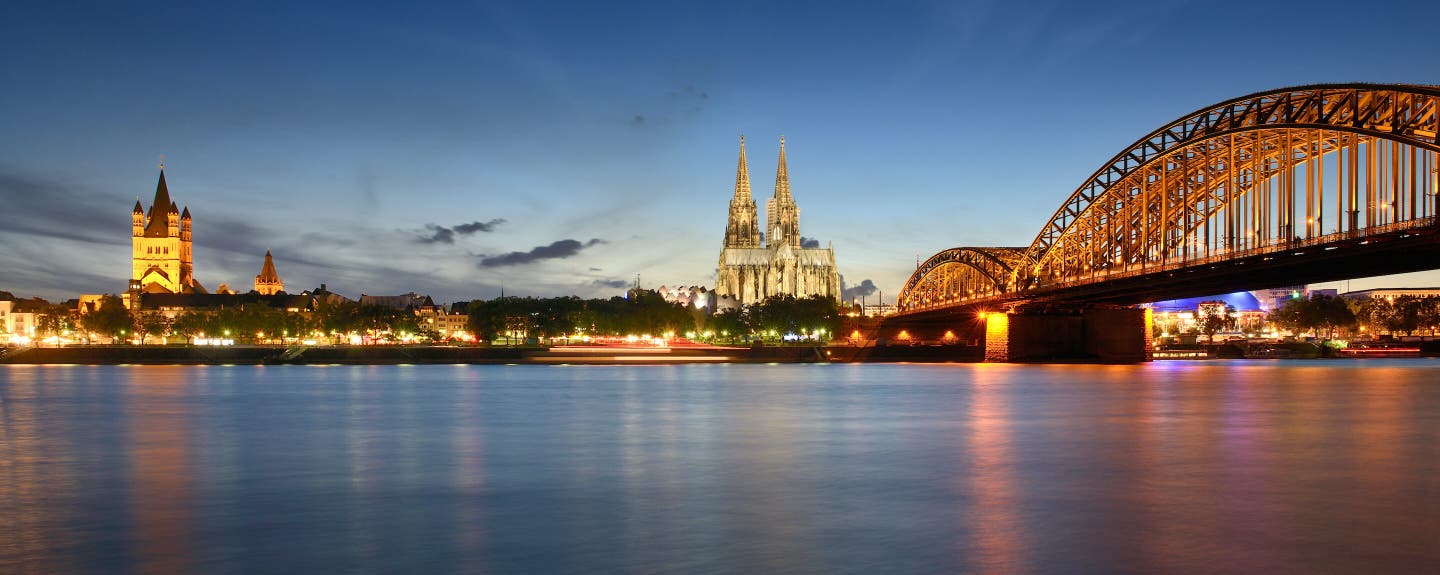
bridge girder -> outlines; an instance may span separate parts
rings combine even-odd
[[[934,255],[912,275],[898,298],[901,312],[972,303],[1002,293],[1009,299],[1024,299],[1025,294],[1192,265],[1330,242],[1366,233],[1434,225],[1440,181],[1440,86],[1336,84],[1274,90],[1237,98],[1188,114],[1139,140],[1093,174],[1059,208],[1029,247],[1003,249],[1005,267],[987,267],[992,248],[953,248]]]
[[[1014,290],[1016,274],[1031,265],[1023,256],[1023,249],[1016,247],[958,247],[939,252],[920,265],[902,288],[899,304],[903,308],[907,304],[920,305],[1007,293]]]
[[[1440,131],[1440,86],[1365,84],[1324,84],[1267,91],[1237,98],[1190,113],[1152,132],[1115,156],[1093,174],[1062,204],[1025,251],[1032,261],[1039,262],[1045,254],[1087,210],[1119,183],[1137,171],[1194,143],[1246,131],[1284,128],[1329,130],[1385,139],[1438,152],[1437,135]]]

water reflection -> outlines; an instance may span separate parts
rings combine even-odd
[[[129,497],[134,525],[133,542],[138,570],[144,573],[163,574],[195,571],[191,534],[193,530],[191,513],[195,506],[191,491],[195,474],[190,462],[190,405],[186,400],[191,388],[182,367],[156,367],[144,371],[134,370],[124,373],[135,376],[122,383],[126,393],[129,434]]]
[[[1023,528],[1019,515],[1022,505],[1013,467],[1014,463],[1009,428],[1011,416],[1004,372],[1010,366],[984,366],[973,373],[969,421],[969,445],[968,462],[969,498],[965,500],[966,514],[970,518],[969,539],[961,548],[966,550],[964,559],[979,573],[1010,573],[1026,571],[1020,551]]]
[[[68,456],[67,434],[53,433],[45,423],[46,402],[42,391],[46,379],[45,372],[30,370],[17,373],[0,387],[0,521],[5,524],[0,530],[0,572],[31,570],[38,572],[61,572],[74,568],[66,552],[75,545],[72,527],[75,521],[74,480],[64,459]]]
[[[1440,556],[1440,362],[1376,360],[1337,362],[1205,362],[1118,366],[751,366],[577,367],[493,366],[0,368],[0,572],[775,572],[1428,572]]]

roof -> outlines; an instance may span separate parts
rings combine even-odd
[[[175,211],[174,204],[169,195],[163,168],[160,173],[154,198],[152,204],[144,234],[145,237],[169,237],[168,218],[168,211]]]
[[[15,301],[12,313],[42,313],[46,311],[51,304],[47,301],[39,298],[34,298],[30,299],[19,299]]]
[[[271,251],[267,249],[262,267],[262,272],[256,277],[257,283],[264,283],[277,284],[282,282],[276,271],[271,253]]]
[[[264,295],[252,292],[243,294],[224,294],[190,293],[179,294],[167,293],[144,293],[140,294],[142,308],[170,307],[175,308],[214,309],[226,307],[238,307],[246,305],[262,305],[274,308],[310,308],[311,298],[305,295],[288,295],[284,294]]]
[[[767,266],[777,259],[793,258],[798,265],[809,267],[834,267],[834,261],[833,250],[822,248],[791,248],[779,251],[775,248],[723,248],[721,254],[721,266]],[[786,248],[789,244],[782,244],[777,248]]]
[[[1218,301],[1222,301],[1233,308],[1238,312],[1255,311],[1262,311],[1262,307],[1259,301],[1249,292],[1235,292],[1235,293],[1157,302],[1149,305],[1155,311],[1163,312],[1196,311],[1201,303]]]
[[[360,305],[374,305],[392,308],[398,310],[408,310],[428,306],[433,307],[434,303],[429,296],[420,296],[414,292],[406,294],[383,296],[362,294],[358,300]]]

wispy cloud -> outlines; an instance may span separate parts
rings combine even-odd
[[[466,236],[481,232],[490,232],[507,221],[502,218],[496,218],[485,222],[477,221],[457,225],[453,227],[447,227],[432,223],[428,223],[424,226],[429,235],[417,237],[416,242],[430,244],[436,243],[453,244],[457,235]]]
[[[544,260],[568,258],[578,254],[583,249],[606,243],[604,239],[595,238],[583,243],[573,239],[566,239],[557,241],[545,246],[538,246],[527,252],[512,252],[502,255],[483,257],[479,263],[479,267],[498,267],[522,265]]]

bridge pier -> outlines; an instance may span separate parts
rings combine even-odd
[[[1078,307],[1046,307],[984,314],[984,361],[989,362],[1032,362],[1065,361],[1115,363],[1148,362],[1152,352],[1151,313],[1149,309],[1109,306],[1082,306]]]

